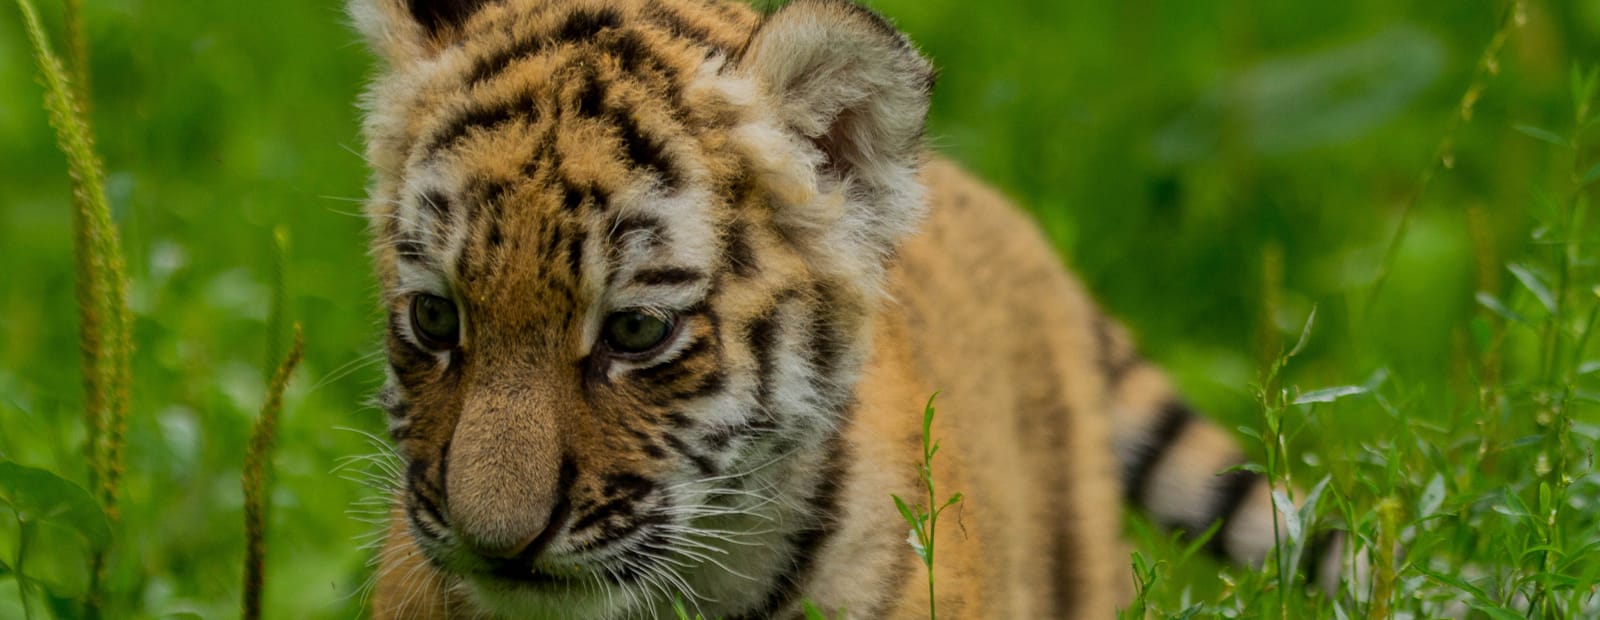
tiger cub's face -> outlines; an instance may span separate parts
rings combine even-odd
[[[400,497],[415,542],[435,565],[460,578],[476,601],[507,614],[554,606],[601,616],[721,590],[763,596],[761,559],[728,566],[747,544],[775,545],[802,517],[772,520],[775,513],[802,505],[850,407],[887,258],[923,209],[915,177],[931,70],[905,39],[876,16],[843,1],[802,0],[763,19],[743,7],[688,0],[352,0],[351,12],[387,66],[368,94],[368,154],[375,170],[369,214],[387,318],[390,379],[379,396],[407,470]]]

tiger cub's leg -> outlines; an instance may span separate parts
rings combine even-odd
[[[1222,524],[1207,546],[1217,556],[1252,567],[1261,566],[1284,527],[1275,528],[1275,518],[1268,482],[1261,474],[1240,470],[1222,473],[1246,461],[1234,437],[1212,421],[1202,418],[1183,403],[1162,371],[1138,355],[1124,329],[1103,317],[1097,327],[1106,379],[1114,449],[1120,465],[1125,502],[1144,508],[1157,523],[1198,534],[1220,519]],[[1330,592],[1338,585],[1339,539],[1328,536],[1310,550],[1304,567],[1308,581]]]

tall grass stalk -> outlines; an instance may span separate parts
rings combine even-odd
[[[75,294],[79,310],[79,365],[84,388],[85,451],[89,467],[89,490],[97,494],[109,518],[115,521],[125,441],[126,422],[130,401],[132,341],[121,240],[113,221],[104,188],[104,167],[96,152],[84,105],[88,96],[87,44],[84,39],[80,0],[67,0],[68,39],[78,76],[77,86],[54,54],[34,6],[27,0],[17,0],[45,88],[44,106],[56,134],[58,147],[67,158],[73,193],[72,223],[74,244]],[[101,608],[105,563],[104,551],[96,551],[90,568],[88,616],[97,617]]]
[[[1526,0],[1512,0],[1502,13],[1494,32],[1480,57],[1468,86],[1449,120],[1446,128],[1429,161],[1422,171],[1417,184],[1402,207],[1396,229],[1389,241],[1361,316],[1366,319],[1388,280],[1408,230],[1413,213],[1441,169],[1453,169],[1455,161],[1455,141],[1461,127],[1472,119],[1476,105],[1493,77],[1499,74],[1500,55],[1512,32],[1526,23]]]
[[[1476,377],[1477,392],[1469,398],[1476,402],[1479,414],[1473,422],[1477,429],[1478,444],[1476,457],[1483,471],[1491,470],[1498,454],[1491,442],[1501,435],[1501,404],[1505,402],[1501,378],[1501,359],[1506,337],[1505,323],[1498,314],[1480,301],[1478,314],[1483,318],[1487,333],[1485,347],[1478,355],[1468,356]],[[1475,278],[1479,300],[1493,300],[1493,291],[1500,291],[1502,267],[1493,240],[1492,224],[1485,209],[1479,205],[1467,210],[1467,222],[1477,260]]]
[[[34,6],[27,0],[17,0],[46,89],[45,105],[60,148],[68,161],[74,196],[73,224],[80,319],[81,366],[85,371],[87,442],[93,486],[97,486],[108,515],[115,519],[131,373],[131,321],[127,305],[126,279],[120,238],[113,223],[104,188],[104,168],[96,152],[89,123],[83,113],[72,80],[52,50]]]
[[[304,347],[304,338],[300,324],[295,324],[292,347],[278,366],[269,384],[265,402],[253,428],[245,459],[242,480],[245,502],[245,528],[247,539],[242,607],[242,619],[247,620],[258,620],[261,616],[264,575],[265,541],[267,522],[269,483],[268,477],[277,424],[281,412],[283,394],[291,374],[301,359]]]

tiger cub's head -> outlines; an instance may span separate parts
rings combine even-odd
[[[380,396],[407,473],[401,497],[412,535],[434,564],[463,579],[476,599],[497,610],[552,603],[575,609],[631,604],[660,590],[716,586],[713,547],[755,534],[745,517],[803,499],[852,400],[887,259],[922,216],[918,171],[932,69],[902,35],[872,13],[842,0],[800,0],[763,18],[742,5],[699,0],[351,0],[351,13],[386,66],[366,96],[368,156],[375,171],[368,211],[386,311],[390,377]]]

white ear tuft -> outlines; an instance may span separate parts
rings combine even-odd
[[[844,221],[833,223],[854,229],[850,236],[866,241],[881,259],[919,222],[924,208],[917,176],[923,156],[922,136],[935,72],[905,36],[873,12],[846,0],[798,0],[771,15],[754,35],[740,62],[742,69],[764,83],[781,123],[813,145],[822,159],[818,172],[823,181],[844,184]]]

